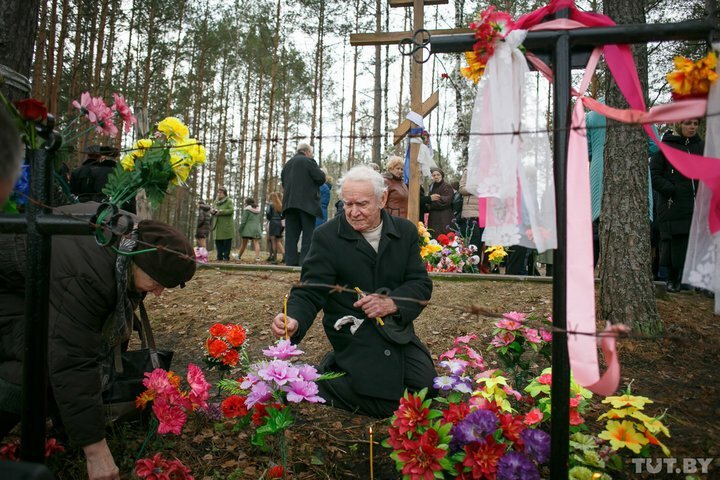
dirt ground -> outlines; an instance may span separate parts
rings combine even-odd
[[[655,401],[649,413],[657,414],[667,409],[667,423],[673,436],[666,442],[675,457],[720,457],[720,380],[718,370],[720,343],[718,320],[712,313],[712,300],[691,292],[682,292],[658,300],[658,307],[666,329],[665,339],[624,339],[619,348],[622,367],[622,387],[633,380],[633,393],[650,397]],[[209,326],[216,322],[239,322],[248,329],[248,347],[251,358],[258,358],[261,350],[273,341],[268,328],[269,320],[282,309],[282,297],[299,277],[299,272],[202,269],[185,289],[165,292],[161,297],[146,301],[159,347],[175,350],[174,368],[182,372],[189,361],[203,366],[201,344]],[[454,337],[475,332],[489,338],[493,319],[462,312],[472,303],[497,312],[512,311],[551,313],[552,287],[551,283],[499,281],[495,275],[482,280],[458,281],[435,278],[432,302],[415,323],[416,331],[436,357],[450,347]],[[369,478],[368,426],[373,426],[375,442],[382,440],[385,430],[384,422],[322,406],[302,406],[287,438],[292,471],[295,479],[322,479]],[[212,424],[188,424],[181,438],[164,437],[150,444],[148,449],[175,455],[191,468],[196,479],[261,479],[267,467],[281,460],[276,450],[265,454],[252,447],[245,432],[233,433]],[[144,433],[139,427],[117,427],[111,442],[125,474],[129,474]],[[301,345],[305,361],[317,363],[329,347],[318,321]],[[400,479],[386,449],[374,444],[374,477],[380,479]],[[69,460],[59,478],[75,478]],[[716,461],[714,469],[707,478],[720,478],[720,461]],[[213,383],[218,377],[211,372],[208,378]]]

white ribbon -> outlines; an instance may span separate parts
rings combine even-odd
[[[416,112],[412,111],[411,111],[406,115],[406,119],[412,122],[418,126],[419,127],[424,129],[424,123],[423,116]]]

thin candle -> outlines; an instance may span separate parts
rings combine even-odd
[[[373,465],[373,435],[372,426],[370,426],[369,429],[369,451],[370,473],[370,480],[374,480]]]
[[[288,294],[284,294],[283,308],[284,316],[283,318],[284,322],[285,340],[289,339],[288,329],[287,322],[287,310]]]

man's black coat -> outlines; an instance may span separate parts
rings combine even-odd
[[[373,292],[417,300],[413,301],[394,299],[399,311],[394,315],[384,318],[384,326],[379,326],[375,319],[367,319],[361,310],[353,307],[359,296],[354,292],[333,292],[326,286],[293,288],[288,304],[288,315],[299,321],[299,330],[292,338],[293,343],[300,342],[312,324],[319,310],[324,310],[323,326],[334,351],[336,364],[349,375],[352,387],[358,394],[395,401],[402,397],[405,388],[403,346],[411,342],[431,356],[414,331],[413,322],[424,308],[423,302],[431,299],[432,283],[420,258],[416,226],[407,220],[391,216],[382,210],[383,227],[377,254],[359,232],[355,231],[341,214],[315,230],[309,253],[303,264],[301,282],[307,284],[339,285],[351,288],[358,287],[365,292]],[[351,334],[348,324],[337,330],[333,327],[336,320],[348,314],[365,320],[355,334]]]
[[[281,173],[281,181],[284,189],[282,211],[292,208],[301,210],[316,217],[322,217],[319,188],[326,180],[325,174],[318,166],[315,160],[299,152],[286,163]]]

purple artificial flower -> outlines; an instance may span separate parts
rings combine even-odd
[[[303,354],[304,352],[300,350],[287,339],[283,339],[278,341],[275,345],[271,346],[267,349],[263,349],[263,354],[268,357],[273,357],[282,360]]]
[[[493,412],[488,410],[477,410],[467,415],[464,419],[454,426],[451,432],[454,442],[464,445],[472,442],[483,441],[489,435],[493,434],[497,429],[499,420]]]
[[[444,376],[435,377],[434,382],[434,387],[439,390],[448,390],[452,389],[456,382],[456,379],[453,377],[444,375]]]
[[[283,360],[274,360],[268,364],[266,368],[258,370],[258,376],[264,380],[268,381],[272,381],[281,386],[285,385],[287,382],[298,379],[299,374],[299,370],[288,362]]]
[[[452,390],[462,393],[467,394],[471,394],[473,391],[473,383],[472,379],[466,376],[456,377],[456,382]]]
[[[448,369],[452,375],[462,375],[464,372],[469,362],[461,359],[452,359],[448,360],[440,361],[439,366]]]
[[[496,334],[491,341],[491,345],[497,348],[501,348],[507,346],[512,343],[515,339],[515,334],[511,332],[503,332]]]
[[[510,451],[501,458],[497,464],[497,469],[496,480],[540,480],[541,477],[537,468],[527,456],[519,452]]]
[[[287,386],[282,389],[287,392],[287,398],[288,402],[298,403],[305,401],[312,403],[325,403],[325,401],[322,397],[318,396],[318,385],[314,382],[301,380],[297,380],[292,382]]]
[[[267,383],[261,381],[254,384],[250,392],[245,401],[245,404],[248,409],[252,408],[256,403],[265,403],[272,398],[272,392],[267,384]]]
[[[301,379],[310,382],[317,380],[320,376],[315,367],[307,364],[303,364],[298,369],[299,373],[298,374]]]
[[[206,409],[200,409],[200,412],[206,416],[209,420],[217,422],[223,420],[224,416],[221,408],[220,403],[214,402],[209,402]]]
[[[524,452],[539,463],[542,464],[548,461],[550,454],[550,435],[542,430],[529,428],[522,431],[521,438],[524,443]]]

